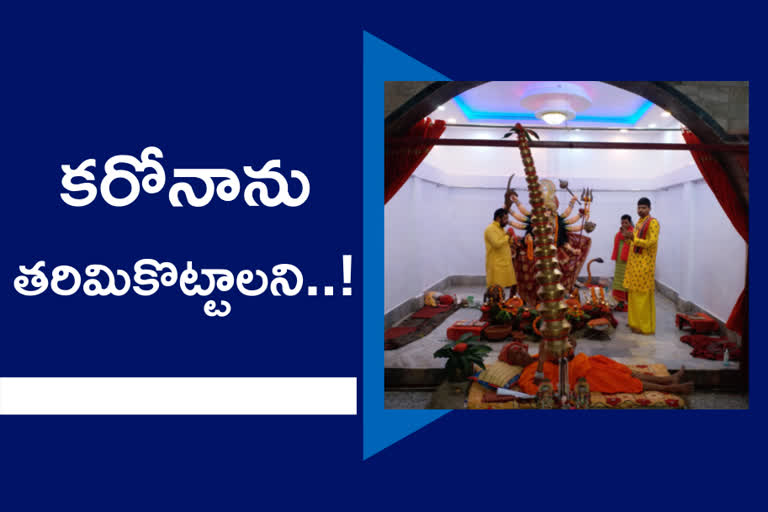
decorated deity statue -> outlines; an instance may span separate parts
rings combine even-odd
[[[490,285],[484,295],[484,303],[488,304],[489,306],[498,305],[504,302],[504,290],[501,286],[497,285]]]
[[[581,409],[585,409],[589,408],[591,397],[590,392],[589,385],[585,377],[581,377],[576,381],[575,392],[575,404],[576,408]]]
[[[584,202],[583,207],[571,217],[574,206],[578,199],[573,195],[566,209],[558,213],[559,204],[554,183],[546,178],[539,181],[543,200],[544,216],[551,225],[557,249],[557,258],[563,277],[562,283],[565,289],[570,292],[584,264],[591,245],[591,239],[581,234],[584,230],[589,234],[596,226],[588,220],[592,195],[591,191],[585,190],[581,197]],[[521,203],[515,190],[510,187],[513,175],[509,179],[505,196],[505,207],[512,217],[509,225],[524,232],[522,240],[519,240],[517,250],[512,250],[513,262],[518,282],[519,294],[527,304],[533,305],[537,304],[534,256],[535,235],[532,220],[532,212]],[[562,188],[567,188],[567,182],[561,182]]]
[[[555,403],[553,388],[551,381],[548,379],[544,379],[539,386],[537,397],[537,404],[538,408],[543,409],[554,409]]]
[[[570,218],[567,217],[572,213],[573,207],[577,201],[576,196],[572,197],[567,208],[558,215],[559,201],[555,194],[556,190],[553,181],[544,178],[540,182],[544,196],[544,206],[548,217],[555,231],[555,237],[558,248],[562,247],[571,255],[580,255],[581,251],[575,248],[569,243],[568,232],[578,232],[583,230],[583,224],[576,224],[579,220],[583,220],[586,211],[582,208],[577,214]],[[512,176],[508,184],[505,203],[506,209],[517,222],[509,223],[514,227],[525,231],[525,242],[527,247],[533,247],[531,219],[531,212],[522,205],[515,190],[510,187]],[[519,213],[513,209],[512,205],[517,207]]]

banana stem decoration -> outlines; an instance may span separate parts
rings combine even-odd
[[[557,250],[554,239],[554,231],[551,222],[546,215],[542,193],[529,145],[531,134],[538,139],[536,132],[525,129],[518,123],[514,128],[519,140],[519,148],[526,175],[530,201],[533,208],[531,219],[535,244],[534,250],[536,273],[535,277],[540,286],[537,292],[540,302],[542,320],[540,330],[542,334],[542,340],[540,360],[543,364],[545,355],[559,357],[562,363],[568,350],[568,337],[571,327],[565,318],[567,306],[563,300],[565,290],[561,283],[562,275],[557,258]],[[560,383],[560,397],[568,388],[568,381]]]

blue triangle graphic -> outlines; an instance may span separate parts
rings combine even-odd
[[[364,304],[363,323],[364,327],[363,366],[363,454],[366,459],[450,411],[444,410],[384,410],[384,359],[382,341],[383,330],[384,266],[383,256],[384,196],[384,81],[444,81],[448,78],[372,35],[364,31],[363,94],[364,133],[363,214],[364,233],[363,240],[363,296]]]

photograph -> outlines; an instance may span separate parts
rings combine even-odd
[[[386,409],[748,409],[747,283],[748,279],[748,82],[487,81],[483,82],[385,82],[384,372]],[[724,112],[734,117],[717,123],[709,113]]]

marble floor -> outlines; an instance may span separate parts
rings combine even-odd
[[[662,363],[672,370],[678,369],[683,365],[689,369],[716,370],[725,368],[723,362],[695,358],[690,355],[691,348],[680,341],[681,332],[675,325],[676,310],[672,301],[656,293],[656,319],[657,327],[655,336],[646,336],[632,333],[627,325],[627,313],[616,313],[615,316],[619,323],[617,329],[612,333],[610,341],[600,341],[579,339],[577,351],[591,355],[602,354],[624,364],[641,364]],[[435,359],[432,354],[448,341],[446,337],[446,329],[458,320],[472,320],[479,319],[481,313],[478,309],[462,308],[445,320],[445,322],[425,337],[398,349],[385,351],[385,368],[443,368],[445,359]],[[443,291],[451,295],[455,294],[460,298],[470,296],[481,300],[485,291],[483,287],[464,287],[453,287]],[[494,349],[485,359],[490,361],[496,360],[501,349],[508,341],[502,342],[485,342]],[[531,354],[538,353],[538,342],[527,342]],[[731,362],[726,369],[738,369],[738,363]]]

